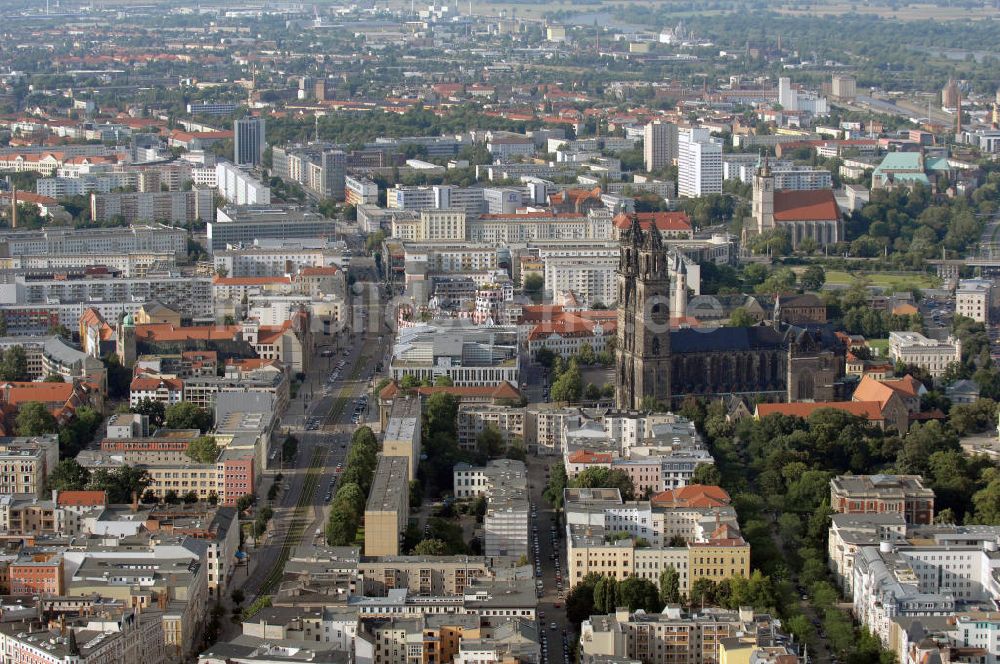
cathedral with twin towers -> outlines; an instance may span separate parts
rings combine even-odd
[[[774,321],[749,327],[724,327],[702,328],[689,326],[684,315],[687,293],[683,266],[672,270],[676,276],[672,289],[668,249],[654,220],[641,221],[633,215],[630,226],[621,234],[617,284],[618,309],[616,359],[616,406],[621,409],[640,410],[674,407],[687,396],[714,399],[736,396],[751,401],[834,401],[841,397],[846,349],[828,326],[795,326],[782,323],[776,314]]]

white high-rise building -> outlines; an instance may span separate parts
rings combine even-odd
[[[682,197],[697,197],[713,193],[721,193],[723,179],[722,146],[711,141],[708,131],[703,129],[693,129],[680,135],[678,143],[678,195]]]
[[[678,155],[678,128],[674,123],[655,121],[646,125],[644,132],[644,162],[646,171],[652,171],[670,165]]]
[[[252,175],[247,169],[239,167],[230,162],[220,161],[215,168],[217,191],[229,202],[238,205],[270,205],[270,188]]]
[[[792,89],[790,77],[780,77],[778,88],[778,101],[782,108],[787,111],[794,111],[798,110],[798,96],[796,91]]]
[[[792,112],[797,111],[809,112],[815,115],[826,115],[829,111],[827,99],[812,91],[793,88],[789,77],[780,77],[778,87],[778,100],[783,110]]]

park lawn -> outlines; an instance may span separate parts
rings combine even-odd
[[[826,284],[850,286],[862,276],[872,286],[879,287],[884,289],[898,291],[911,290],[915,288],[920,289],[935,288],[939,286],[939,280],[935,277],[921,272],[900,273],[883,272],[873,273],[850,273],[839,270],[825,270]]]
[[[866,339],[866,345],[873,349],[879,358],[888,358],[888,352],[889,340],[887,339]]]

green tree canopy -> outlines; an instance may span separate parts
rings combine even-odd
[[[129,409],[133,413],[147,416],[152,427],[159,427],[163,425],[165,417],[165,406],[163,402],[151,399],[145,396]]]
[[[439,539],[425,539],[416,544],[412,551],[412,555],[442,556],[448,554],[448,547],[446,543]]]
[[[150,475],[143,466],[123,465],[113,470],[105,469],[99,469],[91,473],[87,490],[107,490],[109,503],[130,503],[134,496],[142,496],[146,489],[152,482]]]
[[[721,474],[718,468],[713,464],[699,464],[695,469],[692,479],[692,482],[696,484],[711,485],[717,486],[721,484]]]
[[[731,327],[750,327],[756,325],[757,321],[751,316],[745,308],[741,307],[736,307],[731,313],[728,325]]]
[[[0,380],[7,381],[26,381],[31,379],[28,373],[27,355],[23,347],[19,345],[15,345],[3,352],[0,361]]]
[[[197,429],[203,433],[212,427],[212,413],[192,403],[183,401],[168,406],[165,411],[164,421],[167,427],[173,429]]]
[[[660,574],[660,601],[664,604],[674,604],[680,602],[681,598],[680,587],[680,577],[678,572],[672,565],[668,565],[666,569]]]
[[[477,449],[483,454],[490,458],[498,457],[503,454],[505,446],[503,436],[499,429],[492,423],[488,423],[478,435],[476,440],[477,444]]]
[[[218,458],[220,449],[216,443],[215,438],[211,436],[200,436],[192,441],[188,446],[185,454],[196,462],[205,464],[214,463]]]
[[[15,420],[15,430],[19,436],[35,436],[54,433],[59,429],[57,422],[46,406],[39,402],[28,402],[21,405]]]
[[[825,282],[825,271],[820,265],[811,265],[804,270],[799,279],[801,285],[804,290],[813,291],[817,291],[821,289]]]
[[[576,488],[618,488],[624,500],[634,500],[634,486],[631,478],[624,470],[594,466],[586,469],[570,481],[569,486]]]
[[[658,613],[664,608],[660,600],[658,588],[652,581],[632,575],[623,580],[618,586],[619,602],[628,607],[630,611],[642,609],[649,613]]]
[[[568,368],[559,376],[552,385],[550,393],[552,401],[559,402],[576,402],[580,400],[583,390],[583,384],[581,372],[575,360],[569,363]]]
[[[47,485],[50,489],[62,491],[81,490],[85,489],[90,479],[90,474],[88,470],[82,466],[74,459],[68,458],[61,461],[56,465],[48,479]]]

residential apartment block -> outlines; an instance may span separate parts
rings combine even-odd
[[[732,641],[742,641],[765,647],[774,645],[778,628],[771,616],[755,613],[749,609],[734,611],[716,608],[705,608],[687,615],[678,607],[667,607],[662,614],[630,613],[627,609],[619,610],[614,614],[592,616],[581,624],[580,647],[582,664],[598,664],[604,662],[640,661],[646,664],[674,664],[682,662],[692,664],[729,661],[718,657],[728,643],[732,649]],[[734,659],[733,661],[763,661],[748,659]]]
[[[854,612],[860,622],[889,647],[893,620],[908,617],[952,616],[963,607],[976,607],[986,603],[991,604],[1000,598],[1000,588],[996,576],[1000,562],[996,554],[1000,538],[1000,530],[992,526],[924,527],[907,531],[906,541],[883,541],[877,546],[862,547],[855,556],[852,581]]]
[[[0,495],[42,498],[46,479],[58,463],[58,441],[55,436],[41,436],[37,437],[10,437],[0,439]]]
[[[422,416],[421,399],[419,395],[406,395],[394,400],[389,415],[388,421],[384,431],[382,445],[382,455],[388,457],[401,457],[408,460],[408,481],[417,480],[417,468],[419,464],[421,455],[421,434]]]
[[[459,447],[468,450],[476,449],[477,440],[482,431],[491,425],[500,433],[507,447],[524,445],[525,408],[483,404],[461,404],[458,411],[457,424],[457,434]]]
[[[213,191],[206,188],[187,191],[112,193],[103,194],[91,193],[91,218],[96,221],[108,221],[112,219],[119,218],[130,224],[138,222],[153,221],[169,222],[173,224],[188,225],[197,220],[206,221],[213,219],[215,209]]]
[[[144,252],[171,253],[179,257],[186,256],[187,246],[187,233],[185,229],[159,224],[134,224],[127,227],[72,229],[8,230],[0,232],[0,244],[6,247],[10,256],[33,255],[95,254],[127,254]]]
[[[645,125],[643,146],[644,152],[644,165],[646,171],[653,171],[671,165],[678,156],[678,129],[676,125],[669,122],[655,121]]]
[[[346,268],[350,262],[350,251],[344,243],[325,239],[288,239],[258,239],[248,244],[235,245],[212,253],[215,272],[231,277],[262,277],[301,273],[304,267],[333,267]]]
[[[183,311],[193,318],[212,317],[211,279],[174,270],[163,273],[149,273],[144,277],[130,277],[103,267],[90,267],[61,270],[49,269],[26,270],[7,275],[0,285],[0,309],[11,311],[10,317],[18,319],[19,327],[27,327],[31,324],[29,311],[47,311],[49,318],[58,317],[59,323],[69,328],[77,328],[81,317],[86,309],[93,307],[112,320],[122,313],[135,313],[145,303],[157,301],[179,311]]]
[[[658,505],[656,500],[623,502],[617,489],[565,489],[564,494],[567,537],[567,570],[569,587],[574,586],[590,573],[612,576],[620,581],[630,576],[639,576],[658,584],[660,573],[672,566],[681,576],[681,592],[687,594],[697,579],[708,578],[716,582],[736,576],[748,577],[750,547],[740,535],[735,511],[728,503],[728,495],[724,502],[712,501],[682,505]],[[669,546],[676,537],[686,541],[683,547]]]
[[[487,506],[484,518],[484,556],[508,556],[516,558],[528,555],[529,501],[527,497],[527,469],[522,461],[504,459],[491,461],[485,467],[474,467],[463,463],[456,465],[454,471],[454,495],[458,498],[471,498],[482,496],[487,497]]]
[[[249,170],[240,167],[230,162],[222,161],[217,163],[215,169],[217,190],[228,202],[236,205],[259,206],[271,205],[270,188],[257,179]]]
[[[290,206],[252,207],[227,207],[217,209],[215,220],[208,223],[207,234],[211,252],[227,249],[229,245],[249,245],[258,240],[271,239],[328,238],[336,235],[336,222],[317,213]]]
[[[697,197],[722,192],[723,171],[722,166],[722,144],[711,141],[707,129],[693,128],[680,134],[678,145],[678,195],[682,197]]]
[[[409,460],[405,457],[380,456],[373,480],[365,510],[365,556],[396,556],[400,554],[400,544],[409,516]]]
[[[336,200],[343,200],[345,196],[345,182],[348,157],[345,152],[332,144],[320,143],[314,143],[306,145],[272,148],[272,172],[276,177],[297,182],[313,195],[319,198],[332,198]]]

